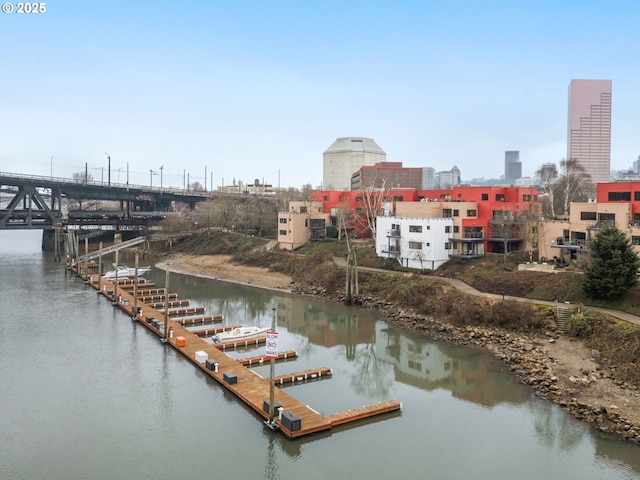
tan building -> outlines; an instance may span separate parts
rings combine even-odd
[[[330,225],[330,213],[323,213],[323,206],[322,202],[301,201],[294,201],[289,203],[288,212],[282,212],[278,214],[278,248],[288,250],[294,250],[304,245],[310,241],[319,240],[325,238],[326,234],[326,227]]]
[[[613,225],[629,237],[636,253],[640,254],[640,223],[633,220],[632,203],[615,203],[576,202],[571,203],[569,219],[564,220],[541,221],[538,226],[538,259],[543,262],[565,262],[578,259],[582,253],[586,253],[586,247],[595,237],[599,228],[605,225]]]

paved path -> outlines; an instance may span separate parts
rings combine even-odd
[[[479,291],[467,284],[457,279],[433,276],[431,278],[448,283],[453,286],[458,290],[464,293],[475,296],[496,299],[509,300],[533,304],[556,307],[556,302],[525,298],[499,294],[487,293]],[[629,313],[617,310],[595,307],[587,307],[590,309],[640,326],[640,317]],[[411,273],[365,267],[358,267],[359,270],[380,273],[400,275],[411,275]],[[339,266],[346,267],[346,258],[334,256],[334,262]]]

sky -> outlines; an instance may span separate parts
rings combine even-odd
[[[96,180],[111,182],[182,187],[186,182],[217,186],[257,180],[283,187],[322,186],[322,154],[338,137],[372,137],[387,154],[387,161],[403,162],[405,167],[432,167],[439,171],[459,167],[463,182],[479,177],[498,178],[504,174],[504,151],[519,150],[525,176],[532,176],[542,164],[566,158],[568,85],[571,79],[612,79],[612,170],[628,169],[640,154],[640,36],[638,30],[640,3],[636,0],[404,1],[315,1],[273,0],[109,1],[95,2],[61,0],[44,2],[45,13],[18,14],[16,2],[7,2],[14,12],[0,14],[0,172],[69,178],[86,170]]]

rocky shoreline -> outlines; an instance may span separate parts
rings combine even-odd
[[[531,335],[478,326],[459,327],[408,311],[399,309],[394,305],[369,296],[359,299],[360,305],[380,312],[381,319],[392,325],[416,331],[436,341],[442,341],[484,349],[505,363],[518,379],[532,388],[537,395],[558,405],[577,419],[604,433],[615,435],[621,440],[640,446],[640,419],[636,413],[640,395],[636,387],[615,382],[610,372],[597,363],[599,352],[591,351],[591,359],[585,359],[583,351],[581,358],[576,358],[572,373],[565,363],[554,356],[554,349],[560,341],[565,344],[571,342],[554,329],[548,329],[543,334]],[[292,293],[322,297],[342,303],[345,297],[332,295],[322,288],[302,288],[295,286]]]

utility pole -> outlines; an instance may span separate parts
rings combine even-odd
[[[163,172],[164,166],[162,166],[158,169],[160,170],[160,187],[162,191],[163,183]]]

